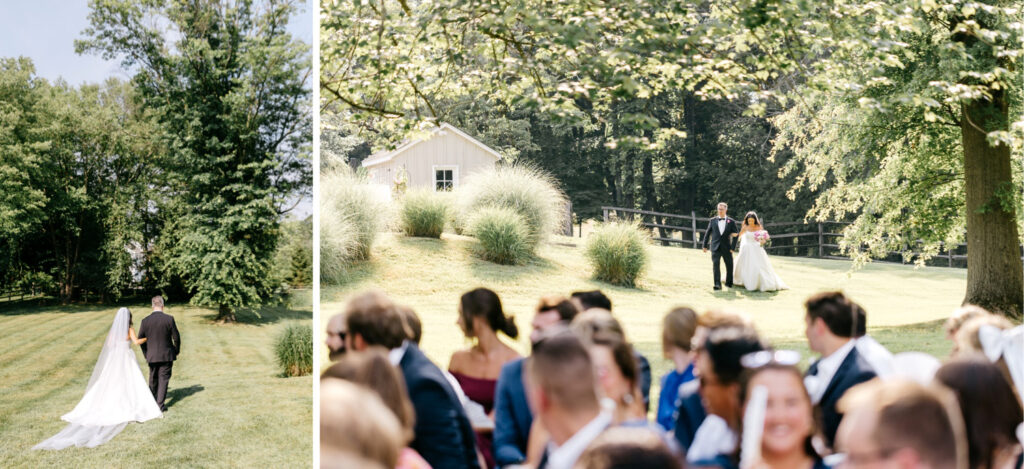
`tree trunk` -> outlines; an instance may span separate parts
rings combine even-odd
[[[233,310],[230,306],[222,303],[219,307],[218,317],[217,315],[216,321],[220,323],[232,323],[236,322],[236,317]]]
[[[967,212],[967,289],[964,302],[979,305],[995,313],[1018,319],[1024,314],[1024,268],[1020,259],[1019,235],[1015,210],[1010,200],[1013,190],[1010,149],[1005,145],[991,146],[985,137],[988,131],[1008,129],[1008,104],[1005,94],[1001,90],[993,91],[992,101],[978,100],[962,106],[961,124],[964,153],[965,185]]]

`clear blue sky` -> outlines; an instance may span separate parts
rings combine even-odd
[[[74,86],[85,82],[99,83],[112,76],[128,80],[129,74],[121,69],[119,61],[105,61],[100,56],[91,54],[79,55],[74,52],[74,40],[82,37],[81,33],[88,25],[88,0],[0,0],[0,57],[26,56],[32,59],[38,75],[52,82],[61,77]],[[312,0],[304,0],[305,7],[290,21],[288,29],[295,36],[308,44],[312,44]]]
[[[0,57],[26,56],[32,59],[37,75],[53,82],[60,77],[72,85],[80,85],[84,83],[101,83],[109,77],[114,76],[126,80],[130,78],[130,73],[122,69],[118,60],[107,61],[98,55],[91,54],[79,55],[74,52],[74,40],[82,38],[82,32],[88,25],[88,0],[0,0]],[[292,35],[308,44],[312,44],[313,32],[313,0],[303,0],[304,5],[289,23],[288,28]],[[292,212],[290,216],[303,218],[312,212],[312,200],[307,198]]]

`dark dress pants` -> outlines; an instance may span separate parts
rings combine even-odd
[[[726,276],[726,286],[731,288],[733,285],[733,260],[732,251],[726,247],[712,252],[714,283],[714,287],[721,287],[721,277],[720,260],[725,260]]]
[[[168,383],[171,376],[173,362],[154,362],[149,364],[149,386],[158,406],[162,411],[167,409],[164,404]]]

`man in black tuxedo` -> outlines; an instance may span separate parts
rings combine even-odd
[[[371,292],[353,298],[345,309],[348,331],[346,342],[348,353],[358,353],[370,347],[383,347],[389,349],[389,359],[402,373],[415,414],[414,437],[409,446],[416,451],[434,468],[475,469],[479,467],[475,443],[476,437],[458,397],[441,371],[412,341],[406,340],[413,332],[398,306],[381,293]]]
[[[856,336],[865,329],[863,309],[839,292],[823,292],[809,298],[805,303],[806,313],[806,334],[810,349],[821,354],[821,358],[810,366],[805,378],[806,387],[813,403],[820,408],[822,417],[822,432],[828,446],[832,449],[837,430],[843,417],[835,407],[846,391],[858,384],[868,381],[876,377],[876,372],[856,347]]]
[[[179,353],[181,345],[180,337],[173,316],[163,313],[164,303],[162,297],[158,295],[152,298],[152,304],[153,312],[142,320],[138,334],[139,339],[145,338],[149,340],[140,344],[150,370],[149,377],[149,386],[161,411],[166,411],[165,400],[168,383],[171,376],[173,362]]]
[[[732,251],[735,246],[735,239],[739,232],[736,222],[726,215],[728,205],[721,201],[717,206],[718,215],[710,219],[709,223],[703,238],[703,251],[707,252],[710,244],[712,254],[714,281],[714,290],[721,290],[720,260],[724,259],[726,270],[726,286],[731,288],[733,284],[733,262]]]

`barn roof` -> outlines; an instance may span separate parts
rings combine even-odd
[[[502,156],[494,150],[487,146],[455,127],[447,123],[442,123],[441,126],[433,130],[430,136],[416,140],[405,141],[393,150],[387,151],[382,151],[371,155],[362,162],[361,166],[366,167],[372,166],[384,163],[393,159],[394,157],[420,143],[431,139],[436,136],[446,131],[451,131],[456,135],[470,142],[492,156],[497,160],[501,160]]]

